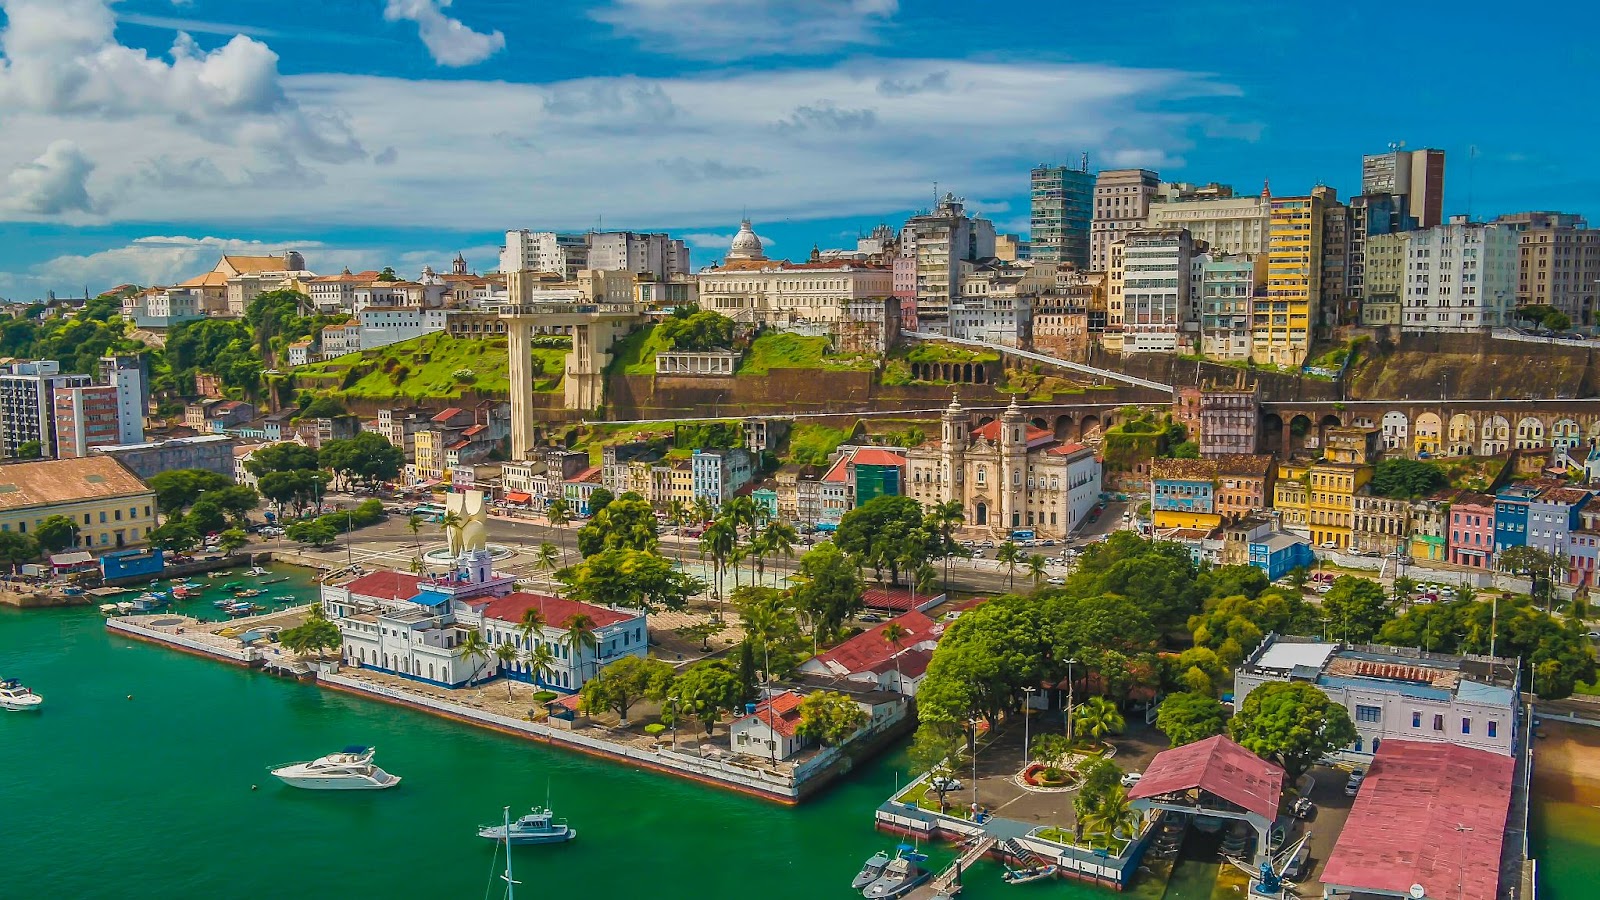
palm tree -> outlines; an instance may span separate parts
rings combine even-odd
[[[422,554],[420,542],[420,533],[423,523],[422,518],[414,513],[407,517],[407,526],[413,537],[415,552],[415,569],[419,574],[422,568]]]
[[[549,542],[542,542],[535,553],[535,566],[537,571],[554,573],[561,566],[557,547]],[[557,596],[559,596],[559,581],[552,581],[556,586]]]
[[[996,553],[996,561],[1008,568],[1009,578],[1008,590],[1014,590],[1014,575],[1023,557],[1020,548],[1013,542],[1008,540],[1001,544]]]
[[[722,574],[726,563],[733,554],[737,544],[737,535],[736,528],[731,521],[723,517],[718,517],[703,533],[700,540],[702,561],[709,552],[713,561],[713,571],[716,587],[716,597],[721,598]]]
[[[690,512],[688,504],[680,499],[676,499],[669,502],[667,509],[668,520],[673,523],[675,527],[681,528],[686,522]]]
[[[896,673],[896,690],[904,692],[904,686],[901,680],[900,662],[899,657],[902,643],[908,633],[906,629],[897,622],[891,621],[883,627],[881,634],[884,640],[891,645],[895,652],[893,659]]]
[[[457,538],[459,541],[459,534],[464,525],[464,521],[458,513],[451,511],[445,514],[441,519],[439,527],[442,532],[444,532],[449,540],[449,534],[453,528],[457,533]]]
[[[564,526],[571,521],[572,515],[569,503],[561,496],[548,501],[546,512],[547,522],[558,531],[562,561],[565,562],[565,553]]]
[[[1115,703],[1103,696],[1094,696],[1080,704],[1074,712],[1075,733],[1098,740],[1109,734],[1119,733],[1125,728],[1125,720]]]
[[[542,639],[547,622],[541,609],[531,607],[525,610],[517,627],[517,631],[521,635],[528,650],[532,650],[537,639]]]
[[[551,644],[541,641],[524,655],[523,659],[528,668],[530,677],[536,686],[541,686],[548,682],[553,674],[558,661]]]
[[[1417,586],[1416,582],[1412,579],[1406,576],[1402,576],[1395,579],[1393,586],[1395,601],[1403,603],[1408,602],[1413,594],[1416,590]]]
[[[473,664],[472,674],[468,678],[469,684],[475,680],[479,669],[491,656],[493,652],[488,643],[484,641],[478,629],[470,629],[459,647],[463,660]]]
[[[1119,784],[1111,787],[1102,797],[1100,801],[1086,818],[1085,826],[1092,833],[1106,837],[1108,849],[1112,839],[1119,833],[1126,839],[1131,840],[1142,816],[1141,812],[1131,807],[1126,788]]]
[[[1034,554],[1027,557],[1026,566],[1028,574],[1032,577],[1036,590],[1040,585],[1046,575],[1047,559],[1043,555]]]
[[[693,513],[698,523],[705,523],[711,521],[714,511],[708,499],[703,496],[695,497],[692,507]]]
[[[564,643],[575,662],[581,663],[585,652],[598,652],[599,641],[594,631],[596,623],[588,614],[577,613],[568,617],[561,625],[566,632]],[[579,687],[585,681],[581,664],[578,670]]]
[[[954,527],[964,522],[964,511],[960,501],[953,500],[937,504],[931,514],[934,525],[941,536],[941,548],[944,564],[944,577],[946,589],[949,589],[950,569],[950,558],[955,547],[953,540]]]
[[[764,575],[763,557],[781,555],[790,560],[794,559],[794,547],[799,538],[797,531],[791,524],[777,520],[772,520],[762,530],[760,534],[763,554],[757,557],[759,571]]]
[[[503,641],[493,649],[494,656],[506,681],[508,700],[513,699],[510,670],[521,659],[521,653],[508,641]]]

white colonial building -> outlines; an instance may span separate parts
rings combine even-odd
[[[847,259],[798,263],[768,259],[748,220],[744,220],[722,263],[702,270],[699,276],[699,299],[700,307],[718,312],[742,322],[781,325],[799,322],[834,323],[843,317],[847,305],[857,301],[889,298],[893,292],[893,274],[890,268]]]
[[[954,397],[941,418],[941,439],[910,450],[907,454],[907,494],[929,508],[953,500],[962,503],[966,527],[1002,537],[1018,530],[1033,530],[1038,537],[1063,538],[1082,523],[1101,496],[1102,466],[1092,449],[1080,444],[1059,442],[1050,433],[1032,426],[1014,399],[1000,418],[972,429],[969,415]]]
[[[1506,326],[1516,303],[1518,283],[1518,234],[1509,226],[1470,222],[1463,217],[1453,217],[1449,223],[1409,233],[1405,248],[1404,288],[1400,297],[1402,332],[1467,332]]]
[[[1270,634],[1236,672],[1235,705],[1242,704],[1252,691],[1266,683],[1301,681],[1315,685],[1334,702],[1345,707],[1357,731],[1356,741],[1342,752],[1363,757],[1373,755],[1384,740],[1397,739],[1442,742],[1511,756],[1514,752],[1520,703],[1518,699],[1519,669],[1516,659],[1432,654],[1409,648],[1346,645]]]

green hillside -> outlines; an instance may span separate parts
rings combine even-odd
[[[477,339],[453,337],[441,332],[296,368],[291,372],[296,388],[323,391],[353,399],[389,401],[424,398],[454,399],[466,391],[505,395],[509,392],[507,342],[504,336]],[[533,354],[546,376],[536,382],[536,390],[549,393],[559,390],[567,351],[563,349],[537,348]]]

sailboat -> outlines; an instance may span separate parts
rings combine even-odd
[[[505,872],[499,877],[506,883],[505,900],[514,900],[514,885],[518,883],[513,876],[511,859],[510,844],[504,843],[506,854]],[[509,831],[511,823],[509,816],[509,805],[503,809],[503,827]]]

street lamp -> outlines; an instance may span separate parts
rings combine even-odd
[[[676,733],[678,717],[678,709],[677,705],[679,697],[670,695],[667,699],[673,710],[672,723],[672,748],[676,752]]]
[[[1079,662],[1075,657],[1069,657],[1066,661],[1068,669],[1068,702],[1066,712],[1066,733],[1069,745],[1073,744],[1074,734],[1073,710],[1074,706],[1074,691],[1073,666]]]
[[[1466,837],[1461,837],[1459,841],[1460,862],[1458,868],[1458,897],[1464,900],[1465,896],[1464,889],[1464,871],[1466,852]],[[1457,823],[1454,830],[1461,835],[1473,832],[1474,828]]]
[[[1029,749],[1031,714],[1031,696],[1037,689],[1032,686],[1025,686],[1023,690],[1025,697],[1023,710],[1025,731],[1023,753],[1024,751],[1024,768],[1026,768],[1030,759]]]

